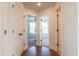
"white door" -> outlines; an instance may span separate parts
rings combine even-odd
[[[43,16],[41,17],[40,26],[40,31],[41,29],[40,33],[40,37],[41,45],[43,46],[47,46],[48,48],[49,44],[49,36],[48,32],[49,34],[48,27],[48,16]]]
[[[8,48],[7,47],[7,3],[1,3],[1,55],[7,55],[7,49],[10,49]]]
[[[13,37],[14,35],[14,41],[13,39],[14,43],[13,45],[14,47],[14,55],[21,55],[21,54],[23,51],[24,44],[23,35],[23,22],[21,22],[25,19],[23,19],[23,15],[21,10],[18,5],[15,4],[13,10],[14,14],[13,12],[14,19],[13,17],[14,21],[13,20],[14,24],[12,30],[14,32]],[[18,27],[18,28],[17,29],[17,27]]]
[[[36,17],[34,16],[30,16],[29,14],[28,19],[28,43],[29,47],[37,45],[36,44]]]
[[[7,52],[8,54],[7,55],[11,55],[11,56],[14,56],[15,55],[15,48],[16,48],[16,45],[15,45],[15,36],[14,35],[15,34],[15,27],[14,26],[16,25],[16,17],[15,17],[17,15],[15,14],[15,9],[13,8],[14,3],[8,3],[8,7],[7,7],[8,8],[7,18],[9,19],[7,20],[7,25],[8,27],[7,27],[7,31],[8,33],[7,33],[7,39],[9,39],[7,40],[7,43],[9,47],[8,48],[10,48],[8,49],[8,52]],[[8,43],[9,42],[9,43]],[[9,52],[9,53],[8,52]]]

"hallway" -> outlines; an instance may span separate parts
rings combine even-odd
[[[77,3],[71,2],[64,2],[66,3],[62,2],[1,2],[0,5],[0,56],[60,56],[58,55],[63,56],[76,56],[78,52],[79,48],[78,50],[77,44],[78,40],[77,39]]]
[[[22,56],[59,56],[59,55],[56,51],[52,50],[47,47],[41,46],[33,46],[29,48],[22,53]]]

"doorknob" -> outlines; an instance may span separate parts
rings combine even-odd
[[[59,46],[59,43],[57,43],[57,46]]]
[[[60,29],[55,30],[58,32],[59,30]]]
[[[23,34],[21,33],[17,34],[21,36]]]
[[[40,41],[42,41],[41,39]]]
[[[37,41],[36,39],[35,42]]]

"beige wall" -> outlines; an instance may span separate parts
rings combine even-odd
[[[0,53],[1,51],[1,13],[0,15]],[[0,5],[0,14],[1,12],[1,3]],[[0,54],[1,56],[1,52]]]
[[[79,30],[79,2],[78,5],[78,21],[77,23],[78,25],[77,24],[78,28]],[[78,42],[77,41],[78,45],[78,57],[79,55],[79,36],[77,36]],[[77,29],[78,33],[77,35],[79,35],[79,31]]]
[[[77,41],[77,3],[75,2],[69,3],[71,2],[67,3],[69,2],[65,3],[61,3],[62,9],[62,26],[61,30],[62,28],[61,33],[61,41],[62,39],[61,43],[62,42],[61,46],[62,50],[62,55],[69,56],[76,56],[78,52],[77,49],[78,51],[77,43],[78,39]]]

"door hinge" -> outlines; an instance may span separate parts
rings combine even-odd
[[[57,45],[58,46],[59,46],[58,42]]]
[[[60,29],[55,30],[58,32],[59,30]]]
[[[24,45],[25,47],[25,42]]]
[[[43,41],[41,40],[40,40],[41,42]]]
[[[11,55],[14,56],[14,54]]]
[[[35,20],[36,22],[36,19]]]
[[[36,39],[35,42],[37,41]]]
[[[58,17],[59,17],[58,13],[57,16]]]
[[[37,31],[37,29],[34,30]]]
[[[4,30],[4,34],[6,35],[6,30]]]
[[[12,4],[12,8],[14,8],[14,4]]]
[[[25,18],[25,14],[23,17]]]
[[[25,29],[22,31],[25,32]]]
[[[42,22],[42,19],[41,20]]]
[[[14,30],[12,30],[12,33],[14,33]]]

